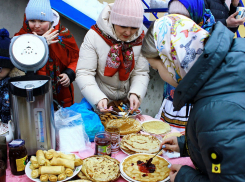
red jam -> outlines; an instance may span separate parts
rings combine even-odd
[[[142,173],[154,173],[155,171],[155,165],[151,163],[149,166],[147,166],[145,165],[147,164],[142,161],[137,161],[137,165],[139,166],[139,171],[144,172]],[[145,174],[143,177],[147,176],[147,174]]]

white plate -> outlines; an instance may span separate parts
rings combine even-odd
[[[134,154],[130,154],[125,151],[120,147],[121,151],[127,155],[132,155]]]
[[[25,173],[27,176],[29,178],[34,181],[39,182],[41,182],[39,178],[32,178],[31,175],[31,171],[32,171],[29,166],[30,166],[31,162],[29,161],[26,166],[25,169]],[[67,178],[61,181],[56,181],[59,182],[66,181],[72,178],[78,174],[82,167],[82,165],[75,167],[74,172],[73,170],[73,175],[71,177],[67,177]],[[61,153],[68,154],[73,154],[71,153],[63,152]],[[76,158],[80,158],[76,155],[75,156]]]
[[[131,156],[127,156],[120,164],[120,168],[121,176],[126,180],[130,182],[141,182],[136,180],[135,180],[129,177],[123,170],[123,165],[122,165],[126,158],[127,160],[127,158]],[[169,175],[168,177],[161,181],[158,182],[166,182],[170,180],[170,179]],[[142,153],[142,155],[149,155],[153,156],[153,154],[150,154]],[[163,157],[159,156],[160,157],[164,159],[170,164],[170,162]],[[133,155],[135,155],[134,153]]]

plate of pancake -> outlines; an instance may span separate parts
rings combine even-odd
[[[83,160],[82,172],[84,173],[89,180],[99,182],[107,182],[114,181],[119,178],[120,174],[120,171],[119,166],[120,162],[116,159],[110,157],[106,155],[98,156],[100,155],[93,155],[95,156],[91,156]]]
[[[120,163],[120,167],[121,175],[125,180],[132,182],[165,182],[169,180],[170,178],[169,176],[170,170],[168,167],[169,163],[165,158],[158,156],[154,157],[151,164],[147,168],[146,165],[145,165],[150,158],[154,156],[154,154],[147,154],[141,153],[143,154],[135,154],[127,157]]]
[[[120,147],[123,152],[128,155],[130,155],[138,153],[142,153],[155,154],[159,151],[161,147],[161,143],[160,140],[155,137],[151,135],[149,135],[137,133],[138,134],[131,134],[125,135],[122,139],[120,143]],[[161,155],[163,153],[161,152],[157,155]]]

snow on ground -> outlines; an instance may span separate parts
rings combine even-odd
[[[62,0],[66,3],[75,8],[84,14],[88,16],[94,20],[96,21],[100,14],[100,13],[102,10],[108,3],[104,2],[103,4],[96,0]]]

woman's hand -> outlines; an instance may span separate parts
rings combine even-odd
[[[107,112],[110,110],[108,109],[107,108],[108,101],[105,97],[105,99],[100,100],[97,105],[97,109],[101,112]]]
[[[180,152],[180,147],[179,149],[177,138],[176,136],[172,136],[172,137],[165,139],[162,143],[162,145],[166,145],[165,146],[164,150],[167,151]]]
[[[170,181],[173,182],[175,181],[175,178],[178,172],[182,166],[183,165],[177,164],[172,164],[170,168],[171,172],[170,170]]]
[[[137,111],[140,105],[140,102],[137,95],[133,93],[131,94],[130,95],[130,99],[129,97],[130,105],[130,109],[133,113],[133,111]]]
[[[46,40],[48,45],[52,45],[51,44],[59,42],[59,40],[52,40],[55,38],[59,35],[58,30],[56,30],[53,32],[52,33],[50,32],[54,30],[54,28],[52,28],[50,29],[45,33],[42,35]],[[32,33],[35,35],[37,35],[37,33],[35,32]]]
[[[70,80],[67,74],[63,73],[58,76],[61,78],[59,81],[60,82],[62,86],[67,87],[69,87],[70,83]]]

